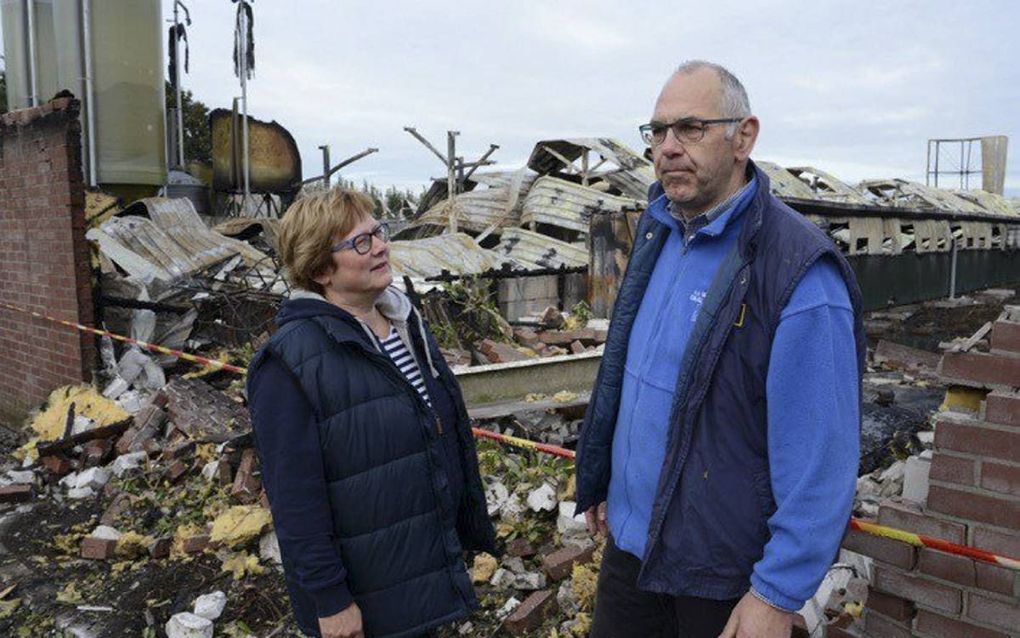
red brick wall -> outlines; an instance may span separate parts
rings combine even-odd
[[[945,379],[964,386],[989,390],[981,415],[944,414],[938,414],[927,504],[921,507],[889,501],[880,505],[878,523],[1020,559],[1020,338],[1020,323],[1000,320],[993,325],[991,353],[947,353],[940,369]],[[934,638],[1006,638],[1020,631],[1020,572],[947,553],[852,531],[843,544],[848,549],[873,557],[875,568],[865,613],[863,631],[873,638],[894,636]]]
[[[14,111],[0,116],[0,301],[61,319],[91,325],[94,316],[88,249],[85,238],[84,210],[85,200],[81,164],[81,142],[78,101],[64,97],[38,107]],[[51,322],[0,307],[0,415],[11,420],[42,401],[50,391],[61,385],[90,380],[95,351],[92,337]]]

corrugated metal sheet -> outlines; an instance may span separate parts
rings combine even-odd
[[[588,232],[589,221],[585,213],[594,210],[612,211],[617,212],[644,206],[644,201],[633,198],[619,197],[547,175],[537,179],[525,198],[520,221],[522,226],[533,224],[546,224],[584,233]]]
[[[396,278],[406,275],[415,280],[440,275],[444,269],[456,274],[470,274],[501,267],[502,263],[510,261],[514,267],[527,267],[527,265],[518,263],[512,259],[482,248],[469,236],[463,233],[455,233],[408,241],[390,241],[390,262]]]
[[[816,199],[815,194],[808,185],[780,165],[762,160],[755,160],[755,164],[769,177],[771,193],[778,197],[789,197],[801,199]]]
[[[249,266],[264,260],[267,256],[245,242],[232,239],[207,228],[188,199],[146,198],[132,204],[120,216],[112,217],[97,228],[89,230],[86,236],[89,240],[97,242],[101,251],[125,271],[147,283],[156,280],[171,283],[239,254]]]
[[[1003,215],[1013,217],[1020,217],[1020,208],[1014,207],[1008,199],[1001,195],[991,193],[981,190],[955,190],[954,194],[981,207],[986,211],[990,213]]]
[[[951,212],[978,213],[990,212],[981,206],[958,196],[947,190],[937,189],[914,182],[898,179],[869,180],[860,182],[858,188],[873,198],[873,203],[894,207]]]
[[[789,167],[785,169],[810,187],[814,199],[838,202],[867,205],[872,203],[864,194],[853,187],[841,181],[831,174],[811,166]]]
[[[542,175],[580,175],[582,164],[578,161],[587,151],[598,156],[589,158],[589,183],[605,180],[623,196],[644,199],[648,188],[655,180],[654,171],[649,161],[618,141],[608,138],[573,138],[541,141],[535,147],[528,161],[528,167]]]
[[[647,160],[621,143],[610,138],[567,138],[569,139],[546,140],[537,143],[527,163],[528,167],[542,175],[547,175],[567,170],[568,166],[558,155],[571,162],[581,158],[585,151],[591,151],[621,168],[632,169],[650,165]]]
[[[488,184],[484,187],[457,195],[454,199],[459,229],[480,233],[494,225],[498,227],[519,225],[523,201],[522,195],[529,190],[537,176],[529,171],[523,170],[504,174],[484,176],[476,175],[480,184]],[[419,228],[424,226],[447,227],[449,222],[450,206],[449,200],[444,199],[430,209],[409,225],[409,228]]]
[[[502,231],[499,244],[491,249],[492,251],[521,263],[525,263],[534,268],[550,268],[587,266],[589,259],[589,254],[586,246],[557,240],[542,234],[519,228],[507,228]]]

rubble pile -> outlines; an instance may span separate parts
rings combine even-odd
[[[495,523],[498,537],[507,549],[501,559],[482,553],[475,556],[471,567],[472,577],[484,608],[471,620],[444,631],[443,636],[489,636],[500,630],[510,635],[545,636],[587,636],[590,626],[598,567],[605,540],[590,537],[582,514],[575,517],[573,466],[569,461],[529,451],[509,450],[494,442],[479,441],[480,470],[485,481],[488,510]]]
[[[0,588],[6,591],[0,613],[0,635],[32,636],[55,630],[80,631],[74,635],[129,635],[183,637],[220,635],[237,636],[268,632],[283,622],[288,611],[279,567],[280,559],[244,406],[200,379],[175,378],[159,391],[132,399],[126,408],[86,387],[57,389],[31,423],[37,436],[19,449],[0,478],[0,544],[7,550],[0,563]]]
[[[608,333],[608,320],[588,318],[583,312],[562,312],[554,307],[548,307],[541,316],[525,318],[512,327],[507,323],[507,331],[470,343],[470,349],[454,346],[441,349],[450,366],[480,365],[518,361],[525,361],[541,358],[601,351]]]
[[[871,364],[864,378],[864,393],[861,471],[854,508],[856,515],[871,518],[877,517],[879,501],[895,497],[913,503],[923,503],[927,496],[927,479],[933,453],[937,412],[954,412],[973,416],[980,412],[983,393],[970,388],[945,384],[939,377],[941,354],[881,340],[871,354]],[[961,301],[946,306],[951,308],[980,307],[980,313],[968,315],[970,325],[989,315],[989,308],[995,310],[989,320],[978,325],[971,336],[942,339],[936,334],[942,351],[954,353],[989,351],[988,333],[996,320],[1012,320],[1018,306],[1002,305],[1002,301],[1016,297],[1014,291],[989,290],[978,296],[985,302]],[[888,313],[870,313],[894,316],[904,312],[909,316],[914,312],[894,309]]]

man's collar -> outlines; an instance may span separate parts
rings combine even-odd
[[[746,176],[748,180],[743,186],[721,203],[689,220],[685,219],[675,208],[673,202],[667,199],[666,211],[677,221],[679,227],[685,238],[685,242],[690,240],[694,235],[704,230],[707,234],[714,235],[720,234],[728,221],[729,215],[720,223],[715,223],[727,213],[746,201],[752,194],[757,183],[756,177],[750,166]]]

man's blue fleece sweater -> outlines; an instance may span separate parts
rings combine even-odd
[[[798,610],[813,593],[836,555],[850,513],[846,504],[853,501],[844,478],[848,471],[855,474],[859,458],[859,418],[857,369],[852,309],[847,290],[836,265],[825,259],[809,267],[784,309],[772,343],[766,387],[768,458],[777,510],[768,522],[771,536],[750,580],[754,591],[776,607]],[[617,423],[613,440],[612,473],[607,501],[610,530],[618,547],[640,558],[644,556],[651,513],[666,448],[671,403],[685,348],[706,292],[724,256],[738,238],[745,210],[758,186],[754,180],[720,214],[685,240],[681,225],[660,206],[649,207],[652,215],[672,230],[657,260],[630,335]]]

